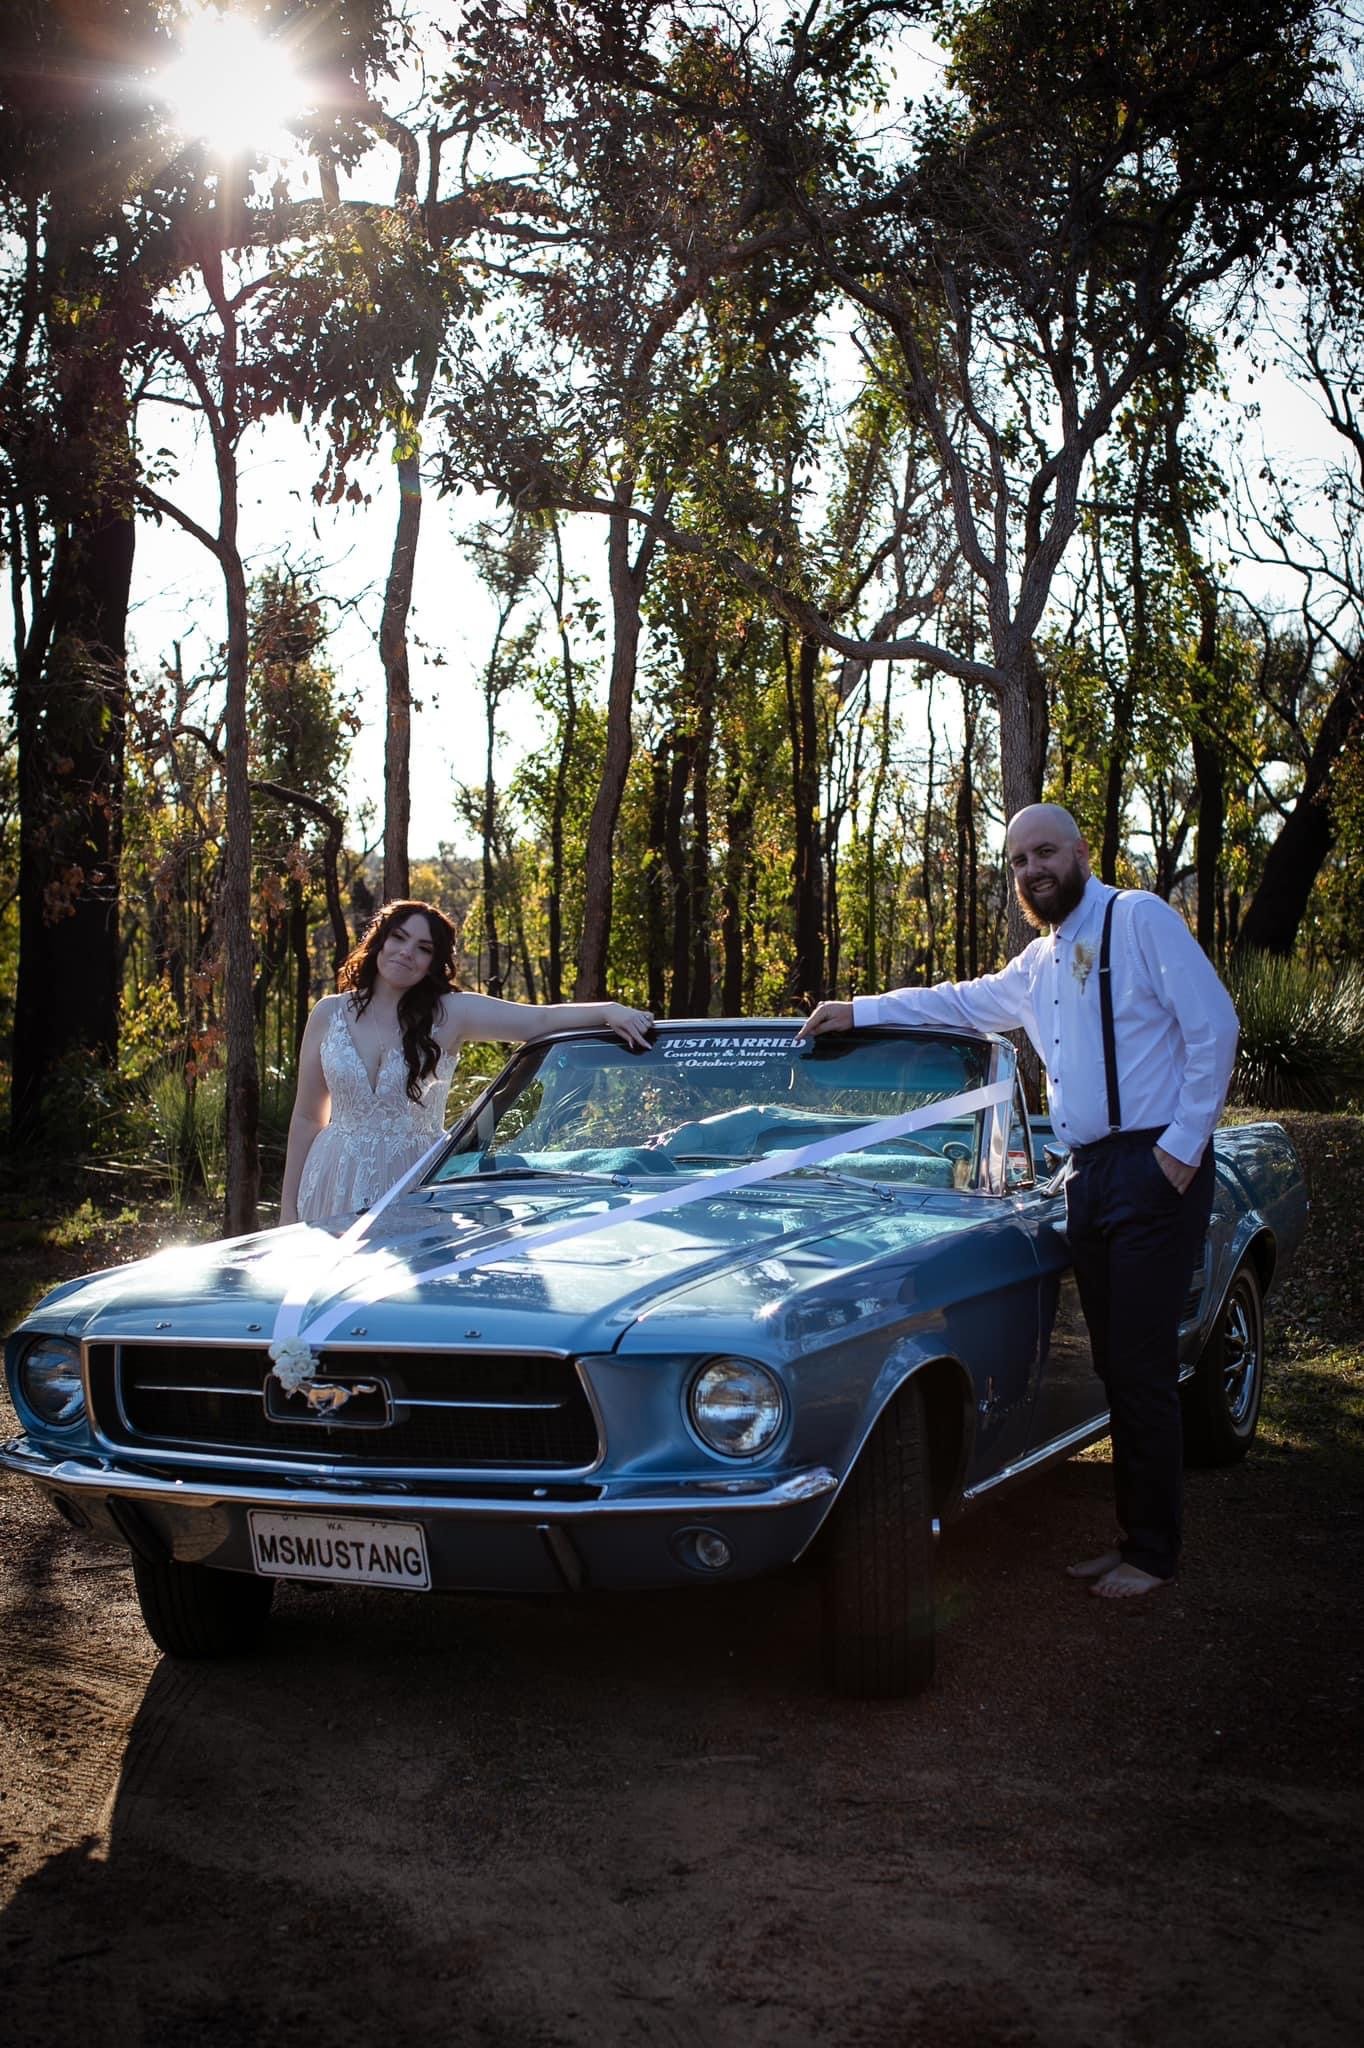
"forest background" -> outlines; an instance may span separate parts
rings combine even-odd
[[[1178,905],[1242,1001],[1242,1099],[1347,1107],[1364,1087],[1361,287],[1364,228],[1357,24],[1349,9],[1301,0],[750,4],[615,0],[397,6],[378,0],[191,10],[150,0],[12,0],[0,31],[0,536],[14,624],[0,798],[0,1018],[14,1175],[61,1166],[208,1188],[229,1230],[252,1228],[277,1161],[303,1018],[383,896],[427,895],[463,922],[465,982],[534,1001],[615,993],[671,1015],[790,1013],[825,995],[988,971],[1022,942],[1000,859],[1003,819],[1045,794],[1076,812],[1104,879],[1151,887]],[[413,587],[434,526],[450,520],[483,594],[461,729],[472,774],[452,795],[451,852],[412,858]],[[172,632],[149,668],[128,658],[136,553],[170,528],[202,548],[222,623],[203,662]],[[373,637],[325,564],[349,507],[368,517],[376,463],[400,485]],[[252,529],[251,467],[264,435],[288,436],[288,485],[313,516],[296,537]],[[365,702],[383,701],[383,801],[357,806],[347,768]],[[1288,454],[1257,415],[1263,392],[1312,397],[1322,429]]]

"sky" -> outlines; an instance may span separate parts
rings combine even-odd
[[[397,512],[397,477],[389,461],[375,460],[365,475],[369,504],[318,509],[310,493],[323,459],[300,428],[280,419],[252,429],[242,449],[241,543],[252,574],[283,559],[317,568],[319,586],[338,600],[328,657],[344,684],[357,693],[364,724],[351,752],[351,811],[367,800],[377,813],[369,838],[377,836],[383,779],[383,678],[376,637]],[[455,814],[454,787],[482,779],[483,709],[478,676],[490,642],[493,609],[458,543],[458,531],[499,513],[495,501],[470,493],[445,501],[427,491],[410,623],[413,716],[411,853],[416,858],[435,853],[444,842],[471,853],[476,841]],[[224,633],[221,582],[215,561],[201,545],[169,521],[140,528],[135,560],[131,629],[134,664],[143,675],[153,674],[179,641],[186,672],[211,666]],[[1311,462],[1330,440],[1309,395],[1278,375],[1257,381],[1252,392],[1238,359],[1232,396],[1260,401],[1262,418],[1250,432],[1277,455]],[[179,476],[168,492],[207,527],[216,525],[215,479],[206,441],[195,439],[186,413],[160,408],[142,423],[145,441],[177,450]],[[501,781],[540,737],[529,688],[509,695],[502,705]],[[598,521],[580,520],[568,543],[572,568],[591,577],[603,598],[605,534]],[[391,197],[396,157],[381,145],[356,170],[342,190],[374,200]],[[229,55],[214,51],[206,106],[211,110],[253,101],[268,108],[270,94],[233,95],[220,90]],[[910,53],[898,83],[908,91],[920,90],[937,75],[932,52]],[[907,677],[900,708],[912,735],[922,691]],[[292,190],[316,189],[312,169],[295,155],[288,166]]]
[[[296,566],[317,566],[319,586],[336,600],[327,658],[344,685],[357,693],[364,723],[351,751],[350,786],[353,808],[366,799],[378,810],[383,799],[384,683],[376,638],[398,507],[397,479],[390,465],[376,461],[367,472],[372,503],[326,510],[312,505],[309,488],[322,460],[290,423],[270,422],[255,432],[244,447],[240,536],[250,575],[286,557]],[[450,506],[426,494],[410,624],[412,690],[421,707],[413,719],[411,848],[414,859],[436,852],[443,841],[471,851],[475,841],[454,815],[454,784],[482,780],[482,710],[478,677],[491,634],[492,608],[456,541]],[[186,674],[211,667],[225,631],[221,579],[216,563],[198,542],[167,521],[141,526],[136,547],[130,632],[135,666],[142,675],[154,674],[179,640]],[[206,449],[187,448],[173,496],[206,525],[215,524],[214,480]],[[533,710],[527,692],[510,697],[504,710],[508,763],[534,740]],[[494,501],[467,497],[460,508],[468,518],[493,517]]]
[[[370,504],[318,509],[309,491],[322,459],[292,422],[271,422],[253,431],[243,450],[241,532],[249,569],[255,574],[281,558],[317,566],[320,586],[339,600],[327,659],[359,699],[364,725],[353,746],[350,774],[352,809],[367,799],[378,813],[382,801],[384,685],[376,638],[398,504],[396,475],[390,463],[375,460],[366,476]],[[494,610],[458,543],[458,530],[499,513],[494,499],[470,493],[446,501],[427,490],[410,621],[412,689],[420,707],[413,716],[411,852],[414,858],[435,854],[442,843],[471,854],[477,841],[455,814],[455,785],[482,781],[483,718],[479,674],[491,639]],[[224,633],[221,582],[216,564],[203,547],[170,522],[140,527],[135,560],[131,630],[134,664],[143,675],[154,674],[179,639],[187,673],[211,665]],[[1275,375],[1236,395],[1259,397],[1263,416],[1252,434],[1278,455],[1309,462],[1328,447],[1328,436],[1310,394]],[[182,435],[181,475],[173,494],[207,526],[215,524],[214,479],[206,449],[184,441],[184,414],[157,421],[154,431],[169,444]],[[541,738],[529,685],[502,702],[501,777]],[[604,591],[605,532],[597,521],[577,521],[571,564]],[[910,729],[922,692],[907,674],[900,707]],[[1279,584],[1279,601],[1292,603],[1292,585]]]

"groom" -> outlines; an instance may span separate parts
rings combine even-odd
[[[1182,1434],[1178,1382],[1178,1331],[1181,1308],[1210,1217],[1214,1177],[1212,1137],[1231,1077],[1239,1028],[1229,996],[1179,914],[1147,891],[1114,891],[1091,876],[1088,846],[1068,811],[1043,803],[1019,811],[1007,827],[1006,852],[1020,907],[1039,935],[1001,971],[978,979],[818,1005],[797,1034],[802,1039],[872,1024],[902,1024],[1026,1031],[1045,1068],[1053,1127],[1072,1155],[1066,1185],[1067,1231],[1096,1367],[1108,1396],[1119,1539],[1116,1546],[1068,1569],[1102,1598],[1146,1596],[1174,1578],[1182,1537]]]

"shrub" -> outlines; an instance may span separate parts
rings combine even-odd
[[[103,1160],[137,1149],[140,1135],[137,1091],[128,1088],[117,1073],[94,1052],[77,1046],[62,1054],[48,1070],[33,1135],[25,1150],[59,1172],[95,1158]]]
[[[1364,1099],[1364,972],[1352,967],[1333,974],[1294,959],[1268,954],[1251,954],[1234,962],[1227,981],[1241,1021],[1241,1037],[1229,1100],[1237,1105],[1342,1112]]]
[[[173,1207],[183,1209],[195,1189],[201,1187],[213,1197],[221,1196],[225,1178],[226,1154],[225,1125],[225,1075],[219,1070],[206,1072],[191,1082],[181,1064],[164,1069],[148,1082],[147,1097],[156,1141],[167,1170]]]

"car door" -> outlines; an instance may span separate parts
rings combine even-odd
[[[1065,1232],[1065,1197],[1054,1176],[1036,1179],[1026,1119],[1016,1107],[1009,1148],[1009,1167],[1017,1213],[1030,1232],[1039,1272],[1039,1331],[1033,1397],[1026,1435],[1029,1453],[1090,1430],[1107,1415],[1104,1391],[1094,1371],[1090,1341],[1080,1302]]]

